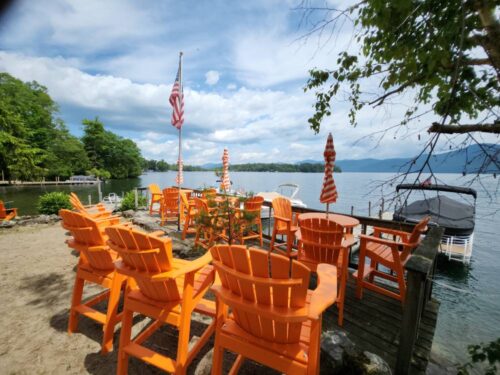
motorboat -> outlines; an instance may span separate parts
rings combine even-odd
[[[115,207],[116,207],[121,203],[122,199],[121,197],[114,193],[109,193],[108,195],[103,198],[103,203],[107,205],[112,205]]]
[[[464,263],[469,263],[472,255],[472,250],[474,237],[475,219],[475,209],[477,193],[474,189],[447,185],[417,184],[401,184],[396,187],[397,194],[400,190],[409,190],[413,191],[426,190],[435,191],[436,195],[408,203],[406,199],[403,204],[396,207],[393,218],[396,221],[415,223],[424,217],[430,215],[431,217],[431,222],[444,228],[444,232],[440,248],[440,252],[446,255],[448,259],[461,261]],[[473,202],[467,202],[462,195],[471,195],[473,198]],[[452,194],[455,199],[455,194],[460,196],[461,200],[454,199],[450,197]],[[453,193],[451,194],[441,194],[443,193]]]
[[[287,198],[291,201],[292,207],[297,207],[306,208],[307,206],[303,201],[298,198],[298,194],[300,189],[299,185],[291,183],[285,183],[278,186],[276,190],[271,192],[260,192],[256,195],[263,197],[265,202],[271,204],[273,199],[279,197],[283,197]],[[270,207],[263,204],[261,212],[261,218],[270,218]]]

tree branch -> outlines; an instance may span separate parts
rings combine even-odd
[[[480,132],[487,133],[500,134],[500,121],[497,121],[493,123],[481,124],[466,124],[448,125],[440,124],[436,122],[428,129],[428,133],[433,133],[456,134],[461,134],[473,132]]]
[[[492,65],[492,64],[489,58],[484,58],[480,59],[469,59],[464,62],[468,65]]]

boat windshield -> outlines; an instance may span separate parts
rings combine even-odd
[[[292,199],[296,197],[298,193],[299,189],[299,186],[295,184],[288,183],[286,184],[282,184],[277,187],[276,192],[290,199]]]

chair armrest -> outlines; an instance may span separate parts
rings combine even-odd
[[[342,246],[346,248],[349,248],[355,244],[356,244],[357,241],[355,237],[353,236],[349,236],[348,238],[344,238],[342,241]]]
[[[285,222],[291,222],[291,219],[282,217],[280,216],[274,215],[274,218]]]
[[[410,233],[403,231],[392,229],[380,227],[374,227],[374,236],[378,236],[383,233],[384,234],[388,234],[397,236],[401,237],[404,241],[407,241],[407,239],[410,234]]]
[[[164,195],[161,193],[152,193],[151,196],[153,200],[157,198],[154,197],[158,197],[160,198]]]
[[[403,243],[386,239],[382,238],[365,235],[361,234],[360,237],[361,241],[372,242],[388,246],[392,248],[403,246]]]
[[[308,317],[311,319],[316,320],[320,317],[324,310],[333,304],[337,298],[337,267],[331,265],[322,263],[317,266],[318,285],[317,288],[313,291],[310,302]]]
[[[198,271],[200,269],[212,261],[212,257],[210,252],[207,252],[201,257],[192,261],[185,265],[181,268],[161,273],[156,275],[151,278],[153,282],[160,281],[167,281],[165,280],[176,278],[182,275]]]

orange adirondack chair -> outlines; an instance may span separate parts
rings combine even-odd
[[[161,224],[162,226],[166,222],[170,220],[175,221],[179,220],[179,190],[176,188],[167,188],[162,190],[162,196],[160,208]]]
[[[244,209],[240,216],[241,218],[241,241],[242,245],[247,240],[255,238],[259,238],[260,242],[260,246],[263,247],[263,234],[261,216],[261,209],[264,199],[263,197],[259,196],[255,196],[248,199],[244,202]],[[245,215],[251,215],[251,220],[249,221],[245,219]],[[253,230],[253,227],[256,227],[256,230]]]
[[[210,198],[215,198],[217,195],[217,189],[213,188],[207,188],[209,189],[204,189],[202,192],[202,198],[206,198],[205,199],[212,197]]]
[[[17,215],[17,208],[6,208],[3,201],[1,199],[0,202],[0,221],[8,221],[16,217]]]
[[[236,374],[246,357],[284,373],[295,374],[319,374],[320,343],[322,312],[336,300],[337,282],[336,267],[328,264],[320,264],[317,269],[318,277],[318,286],[314,291],[308,290],[310,272],[308,268],[296,261],[291,261],[291,276],[290,276],[290,258],[257,249],[248,249],[244,246],[215,245],[211,249],[214,265],[222,284],[211,287],[217,298],[217,317],[212,374],[221,374],[224,351],[226,349],[239,355],[229,373]],[[232,314],[227,314],[230,307]]]
[[[78,212],[86,215],[93,218],[102,218],[111,216],[113,214],[109,211],[107,211],[104,205],[100,203],[96,205],[83,205],[76,193],[72,192],[70,194],[70,202],[72,205],[74,210]]]
[[[71,304],[68,328],[68,333],[71,334],[77,330],[79,314],[94,320],[103,325],[103,336],[101,353],[105,354],[113,349],[113,336],[115,325],[121,320],[121,314],[118,314],[118,305],[122,283],[125,281],[125,277],[115,272],[114,262],[117,258],[117,253],[109,248],[106,244],[107,238],[103,233],[103,228],[119,222],[118,218],[111,219],[95,220],[83,214],[63,209],[59,213],[62,219],[62,226],[71,233],[72,239],[66,241],[69,247],[81,252],[77,269]],[[81,302],[85,281],[100,285],[107,290],[85,302]],[[90,307],[104,300],[108,300],[108,308],[105,314]]]
[[[184,220],[182,235],[182,240],[185,240],[187,233],[193,234],[197,233],[196,232],[196,228],[192,225],[194,224],[194,219],[197,213],[196,205],[193,199],[189,199],[185,192],[181,191],[181,212],[183,212],[183,216]]]
[[[202,298],[213,283],[215,273],[212,266],[207,265],[212,261],[208,252],[203,257],[190,261],[173,258],[171,238],[159,238],[121,226],[115,226],[105,229],[109,238],[108,245],[122,257],[115,264],[118,273],[129,277],[125,297],[118,361],[117,374],[127,374],[129,356],[133,356],[170,373],[183,374],[191,361],[205,344],[214,330],[215,321],[207,328],[201,338],[192,348],[188,349],[192,311],[196,311],[214,317],[213,303]],[[141,345],[150,336],[165,323],[178,327],[179,334],[176,359],[167,357]],[[133,315],[136,312],[154,319],[154,323],[141,332],[132,341],[131,334]]]
[[[340,327],[343,323],[343,312],[346,286],[348,274],[349,249],[355,242],[354,238],[350,237],[346,240],[343,227],[332,221],[325,219],[299,219],[300,239],[298,249],[297,260],[307,266],[311,271],[316,272],[318,265],[324,263],[330,264],[337,267],[337,276],[339,280],[337,298],[337,307],[339,312],[338,321]]]
[[[297,255],[292,252],[293,242],[295,237],[295,233],[298,229],[297,216],[294,216],[292,211],[291,202],[289,199],[282,197],[277,197],[272,200],[272,205],[274,213],[274,221],[273,232],[270,245],[270,252],[275,251],[289,257],[294,257]],[[286,235],[286,242],[275,244],[277,235]],[[281,247],[286,246],[285,250]]]
[[[406,284],[404,274],[404,265],[409,258],[412,252],[419,244],[421,235],[426,232],[430,216],[424,218],[416,225],[411,233],[391,229],[374,227],[373,236],[361,235],[358,269],[354,274],[357,280],[356,294],[357,298],[362,298],[362,293],[364,287],[380,293],[399,300],[404,303],[406,288]],[[379,277],[396,283],[398,287],[399,293],[393,291],[374,283],[374,277]],[[384,266],[395,274],[389,274],[378,269],[379,264]],[[393,240],[382,238],[383,233],[399,238],[399,240]],[[370,265],[365,261],[370,257]]]
[[[162,192],[160,188],[157,184],[152,184],[148,185],[151,196],[150,207],[149,212],[151,216],[155,212],[160,213],[160,209],[162,198]],[[154,209],[154,204],[158,204],[158,209]]]

